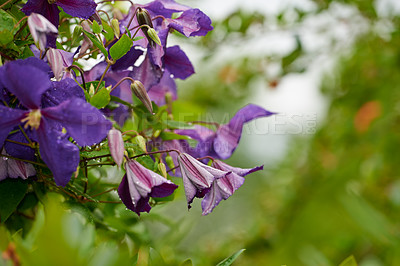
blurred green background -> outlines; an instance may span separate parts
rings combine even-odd
[[[399,177],[400,153],[400,25],[397,1],[329,1],[325,0],[305,1],[283,1],[272,11],[256,5],[268,5],[268,1],[251,0],[246,4],[230,4],[226,1],[213,5],[211,1],[187,1],[188,5],[201,7],[205,13],[210,12],[216,29],[206,37],[187,40],[177,35],[173,41],[190,50],[189,57],[193,59],[197,75],[179,84],[179,100],[174,106],[174,113],[192,114],[200,118],[222,122],[250,101],[281,114],[282,122],[272,117],[252,123],[245,128],[240,145],[228,163],[241,167],[252,167],[265,163],[265,170],[246,177],[246,182],[229,200],[222,202],[209,216],[201,217],[200,200],[188,213],[182,191],[173,202],[153,208],[150,214],[143,214],[140,218],[129,212],[121,205],[105,204],[83,208],[51,195],[37,211],[37,219],[26,226],[25,230],[9,233],[0,225],[0,249],[4,251],[0,264],[12,265],[10,258],[17,253],[25,265],[131,265],[137,261],[138,265],[214,265],[239,250],[246,249],[233,265],[338,265],[352,254],[358,263],[365,266],[400,265],[400,181]],[[22,218],[14,215],[7,226],[17,225]],[[230,6],[224,12],[217,12],[222,5]],[[72,212],[64,211],[66,203]],[[115,193],[109,200],[116,199]]]

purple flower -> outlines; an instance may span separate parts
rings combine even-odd
[[[190,205],[193,201],[194,197],[202,198],[208,193],[215,179],[221,178],[227,175],[230,172],[216,169],[200,162],[188,154],[182,152],[178,157],[179,164],[183,180],[186,198],[188,204],[188,208],[190,208]]]
[[[219,204],[221,200],[225,200],[229,198],[244,182],[244,176],[253,172],[258,171],[263,169],[263,166],[253,168],[249,169],[245,169],[233,167],[229,165],[218,160],[214,160],[212,164],[213,167],[220,170],[230,172],[225,176],[214,180],[210,190],[204,197],[201,204],[203,209],[202,215],[207,215]]]
[[[36,45],[40,50],[44,51],[48,45],[50,43],[48,42],[53,43],[49,46],[54,46],[55,44],[55,39],[58,33],[58,31],[56,27],[44,17],[40,14],[32,13],[28,18],[28,24],[32,37],[33,38]]]
[[[150,212],[151,207],[148,202],[150,197],[158,197],[160,198],[170,196],[178,186],[154,172],[146,168],[136,161],[134,160],[129,160],[125,165],[126,172],[118,188],[118,193],[122,201],[126,206],[129,209],[140,215],[140,212]]]
[[[230,157],[236,148],[240,140],[242,132],[243,125],[251,120],[262,117],[266,117],[275,114],[256,105],[249,104],[238,111],[228,124],[224,124],[219,127],[216,132],[215,132],[208,128],[202,126],[198,126],[194,129],[175,130],[176,133],[189,136],[198,141],[196,148],[200,154],[200,156],[209,156],[220,159],[226,159]]]
[[[24,128],[33,135],[33,139],[39,143],[41,157],[53,174],[57,185],[65,186],[70,179],[72,174],[76,169],[79,163],[79,150],[77,146],[68,141],[68,137],[72,137],[80,146],[92,145],[99,142],[106,137],[107,132],[111,127],[111,122],[104,117],[101,112],[80,98],[73,97],[64,99],[59,103],[49,107],[43,108],[41,104],[42,96],[46,90],[54,88],[49,78],[48,73],[50,70],[47,64],[40,60],[35,58],[13,61],[8,63],[1,68],[0,75],[1,82],[8,91],[17,97],[20,103],[25,109],[14,109],[4,106],[0,106],[0,147],[2,147],[11,129],[21,123],[25,123]],[[64,79],[62,84],[66,85],[68,79]],[[67,130],[67,134],[62,133],[63,128]]]
[[[55,25],[57,28],[59,24],[59,16],[60,10],[57,8],[60,7],[68,14],[74,17],[78,17],[87,19],[95,13],[96,8],[97,4],[92,0],[28,0],[21,10],[27,15],[29,15],[34,12],[42,15]]]
[[[36,172],[32,164],[27,163],[17,160],[5,157],[2,157],[1,155],[9,155],[3,150],[1,154],[0,154],[0,181],[5,179],[6,178],[17,178],[19,177],[23,179],[27,179],[28,177],[36,175]]]
[[[64,76],[72,78],[72,76],[70,73],[66,72],[66,68],[67,68],[72,65],[73,61],[74,53],[68,52],[63,50],[51,48],[49,48],[46,54],[47,60],[52,70],[57,81],[60,81]]]

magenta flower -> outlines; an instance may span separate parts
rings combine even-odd
[[[28,0],[21,10],[27,15],[29,15],[34,12],[35,13],[39,13],[45,17],[57,27],[58,27],[59,23],[59,16],[60,10],[57,8],[60,7],[68,14],[74,17],[78,17],[87,19],[94,14],[96,9],[97,5],[93,0]]]
[[[219,170],[215,168],[211,167],[200,162],[188,154],[184,153],[180,153],[178,157],[179,164],[183,180],[186,198],[188,204],[188,208],[190,208],[190,205],[193,201],[194,197],[203,198],[209,191],[215,179],[221,178],[225,176],[230,173],[227,171]]]
[[[149,212],[151,208],[148,201],[150,197],[155,197],[162,198],[171,195],[178,186],[154,172],[146,168],[136,161],[134,160],[129,160],[125,165],[126,172],[118,188],[118,193],[122,201],[126,206],[129,209],[140,215],[140,212]]]
[[[101,112],[80,98],[74,97],[69,98],[70,94],[58,94],[67,96],[63,99],[59,99],[43,109],[41,102],[44,93],[53,87],[48,74],[50,70],[47,64],[37,58],[29,58],[10,62],[0,68],[0,83],[11,93],[17,97],[20,103],[25,109],[14,109],[0,105],[0,147],[2,147],[10,131],[16,126],[22,123],[27,131],[31,132],[33,139],[39,143],[41,157],[53,174],[57,185],[65,186],[68,182],[79,163],[79,148],[67,140],[71,137],[81,146],[93,145],[105,138],[108,131],[111,127],[111,122],[104,117]],[[64,79],[61,84],[68,86],[68,79]],[[62,128],[66,128],[67,134],[62,133]]]
[[[267,117],[275,113],[266,110],[256,105],[249,104],[238,111],[228,124],[224,124],[219,127],[216,132],[206,127],[198,126],[194,129],[175,130],[176,133],[189,136],[198,141],[196,149],[201,157],[205,156],[209,156],[220,159],[226,159],[230,157],[236,148],[240,140],[244,124],[257,118],[263,117]]]
[[[212,166],[220,170],[230,172],[225,176],[214,180],[210,190],[204,197],[201,204],[203,209],[202,215],[207,215],[219,204],[221,200],[226,200],[243,184],[245,179],[243,177],[253,172],[258,171],[263,169],[263,166],[253,168],[249,169],[245,169],[233,167],[218,160],[213,161]]]

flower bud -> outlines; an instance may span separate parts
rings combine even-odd
[[[124,147],[124,143],[121,132],[120,131],[115,129],[116,128],[112,128],[108,133],[107,137],[108,139],[108,143],[111,155],[118,167],[120,167],[123,162],[125,149]]]
[[[163,176],[163,177],[167,178],[167,174],[166,167],[164,163],[160,162],[158,165],[158,169]]]
[[[152,20],[150,15],[148,11],[145,9],[138,7],[137,9],[137,13],[136,15],[139,26],[147,25],[149,27],[141,27],[142,31],[146,37],[152,47],[155,47],[156,43],[153,38],[149,36],[148,31],[153,28]],[[152,33],[153,35],[155,34],[153,33]]]
[[[174,169],[175,167],[175,165],[172,157],[170,157],[172,156],[168,154],[165,158],[165,161],[167,165],[170,169]],[[172,171],[175,173],[175,170]]]
[[[114,19],[111,20],[111,26],[114,32],[115,37],[118,39],[119,39],[120,35],[120,29],[119,22],[118,20],[114,18]]]
[[[140,135],[139,135],[135,137],[134,140],[138,145],[140,148],[141,149],[145,152],[147,152],[146,143],[146,141],[144,137]]]
[[[131,87],[130,85],[132,91],[139,99],[149,111],[151,113],[153,113],[153,110],[151,101],[144,86],[140,81],[136,80],[134,81],[136,82],[131,83]]]
[[[147,33],[150,38],[157,44],[161,46],[162,46],[161,41],[159,37],[154,29],[155,28],[151,28],[149,29],[148,29]]]
[[[49,64],[52,70],[57,81],[60,81],[62,78],[64,74],[65,68],[63,65],[63,59],[62,55],[58,49],[50,48],[49,48],[46,54],[48,61]]]
[[[73,31],[72,38],[72,42],[74,43],[78,41],[83,31],[83,27],[81,25],[77,25],[77,27],[76,25]]]

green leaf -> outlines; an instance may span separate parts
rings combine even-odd
[[[14,26],[17,22],[12,16],[5,11],[4,10],[0,10],[0,31],[7,30],[12,33]]]
[[[94,20],[92,25],[92,29],[93,33],[98,34],[100,34],[102,30],[102,26],[98,24],[96,20]]]
[[[142,39],[145,37],[141,36],[136,36],[138,37],[133,38],[133,41],[137,41]]]
[[[125,34],[121,36],[121,37],[110,49],[110,54],[113,59],[113,60],[117,60],[124,56],[131,48],[133,44],[133,41]]]
[[[110,90],[106,87],[102,87],[90,100],[90,104],[91,104],[97,108],[99,109],[105,107],[110,101]]]
[[[4,31],[0,31],[0,43],[1,45],[5,45],[13,41],[13,36],[11,32],[7,30],[2,30]]]
[[[341,263],[340,264],[339,266],[356,266],[358,265],[353,255],[352,255],[348,257]]]
[[[96,47],[100,49],[100,50],[104,55],[107,59],[108,56],[108,53],[102,42],[100,42],[98,38],[93,34],[84,30],[83,29],[84,34],[91,40]]]
[[[28,187],[28,183],[19,179],[7,179],[0,182],[0,222],[2,223],[6,221],[11,214],[15,211],[17,207],[24,197],[27,191]]]
[[[104,30],[103,34],[108,42],[109,41],[110,41],[114,39],[114,35],[113,30],[109,24],[107,22],[103,21],[103,28]]]
[[[228,266],[232,264],[245,249],[242,249],[238,251],[229,257],[225,259],[219,263],[218,262],[217,266]]]

